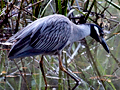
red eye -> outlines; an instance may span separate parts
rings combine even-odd
[[[100,36],[104,36],[104,32],[102,32],[101,31]]]

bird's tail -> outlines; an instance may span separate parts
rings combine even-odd
[[[12,47],[10,51],[8,57],[9,59],[14,59],[14,58],[21,58],[21,57],[31,56],[32,55],[33,56],[33,55],[37,55],[38,53],[37,52],[38,50],[36,50],[36,53],[35,50],[33,51],[33,48],[29,44],[30,43],[30,37],[29,36],[22,39],[18,41]],[[34,53],[33,53],[34,52]]]

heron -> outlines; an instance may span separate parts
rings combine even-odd
[[[102,45],[105,50],[109,53],[109,49],[108,46],[105,41],[103,35],[104,37],[104,33],[102,29],[98,25],[94,24],[87,24],[89,23],[77,25],[72,22],[66,17],[63,15],[58,14],[54,14],[54,15],[45,16],[45,17],[38,19],[31,23],[11,37],[6,41],[14,44],[9,52],[8,58],[10,59],[27,57],[28,56],[33,56],[41,54],[40,66],[45,83],[46,87],[47,86],[47,82],[45,76],[43,66],[43,55],[56,55],[58,56],[59,64],[59,68],[66,73],[77,82],[79,82],[79,80],[75,78],[72,74],[65,69],[62,63],[61,58],[61,54],[63,49],[68,45],[77,41],[79,41],[88,36],[90,36]]]

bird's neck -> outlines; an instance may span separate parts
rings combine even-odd
[[[74,32],[73,31],[74,37],[77,38],[75,39],[79,41],[80,40],[84,38],[89,35],[90,35],[90,25],[82,24],[80,25],[75,25],[77,26],[73,28]]]
[[[90,25],[83,24],[79,25],[78,25],[72,24],[74,25],[70,25],[72,26],[71,33],[70,37],[66,45],[67,45],[74,42],[79,41],[86,37],[86,36],[90,35]]]

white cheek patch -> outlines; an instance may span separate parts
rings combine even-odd
[[[94,28],[99,36],[100,36],[99,30],[95,25]]]

